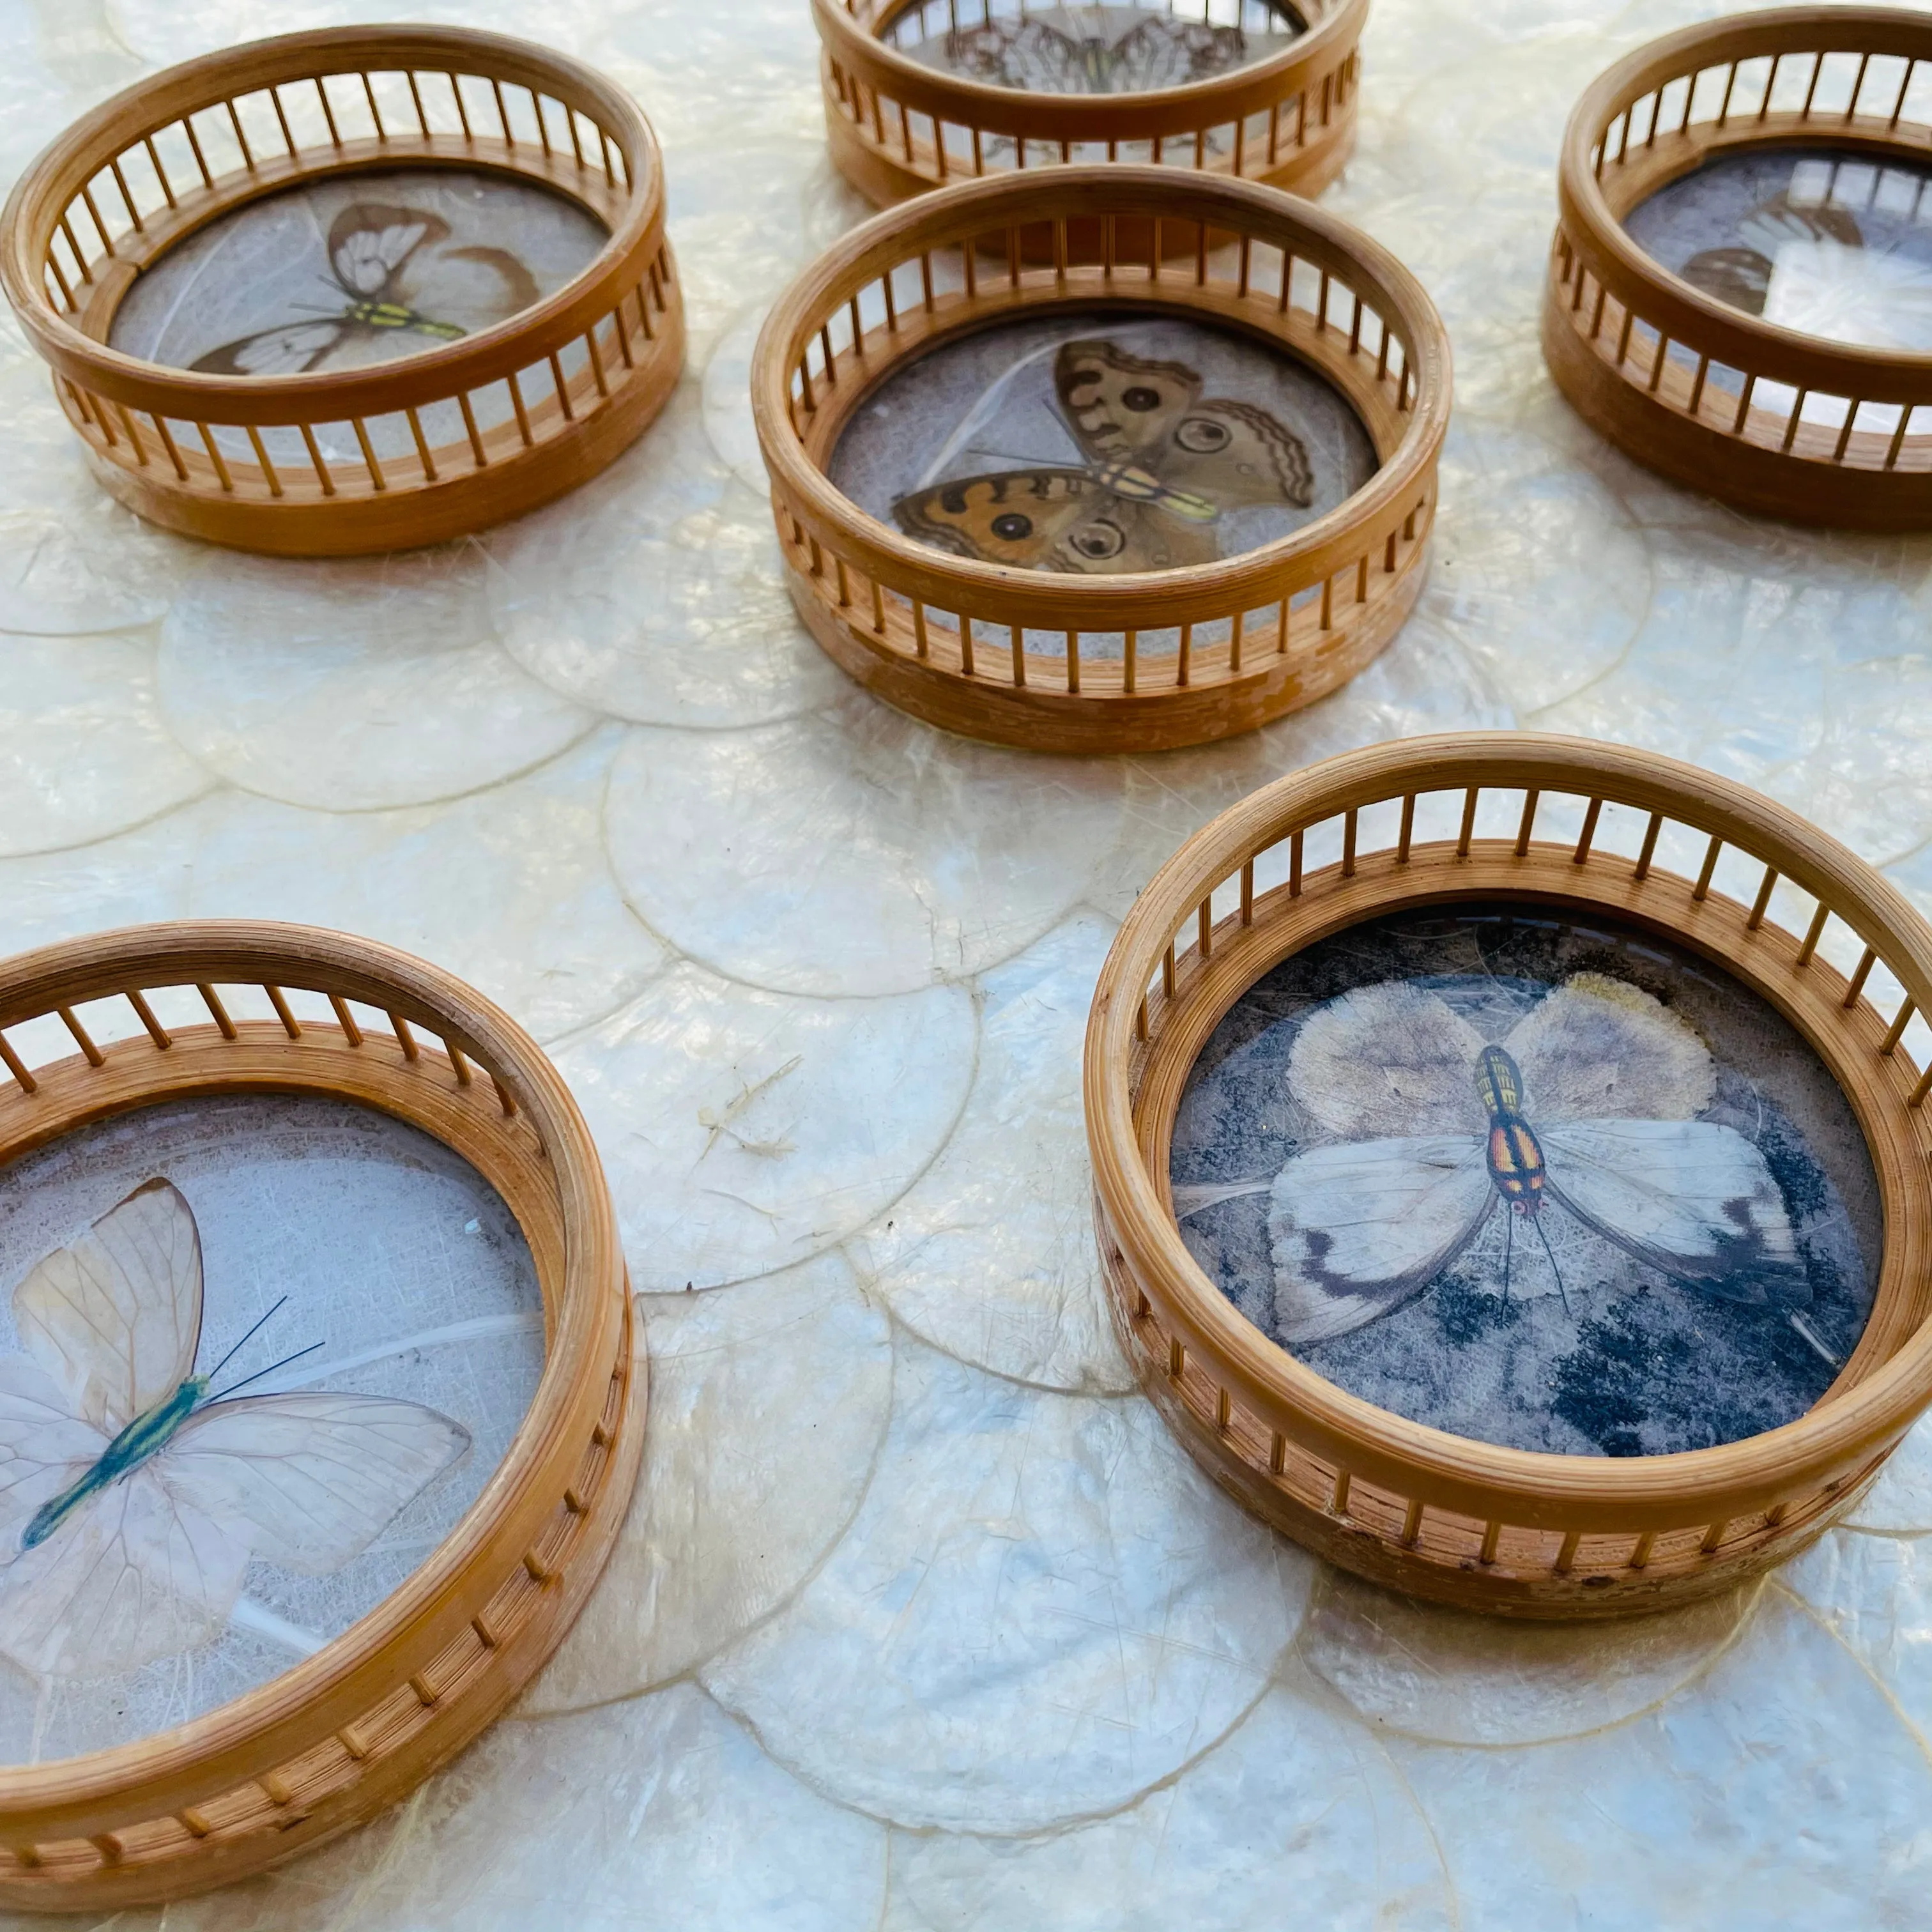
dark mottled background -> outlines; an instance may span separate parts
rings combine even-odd
[[[1434,990],[1478,1030],[1499,1040],[1552,987],[1580,970],[1610,974],[1642,987],[1690,1024],[1712,1051],[1718,1074],[1716,1101],[1700,1118],[1732,1126],[1756,1144],[1782,1190],[1814,1297],[1804,1318],[1834,1353],[1847,1355],[1870,1313],[1882,1234],[1875,1177],[1849,1105],[1816,1055],[1769,1006],[1727,974],[1646,935],[1548,922],[1499,907],[1399,916],[1348,930],[1288,960],[1252,988],[1215,1030],[1192,1072],[1177,1120],[1170,1174],[1175,1185],[1274,1178],[1300,1146],[1319,1136],[1288,1095],[1286,1064],[1304,1016],[1318,1004],[1348,989],[1401,977]],[[1569,1298],[1567,1314],[1546,1256],[1519,1224],[1507,1304],[1500,1294],[1504,1216],[1492,1213],[1475,1240],[1420,1297],[1378,1322],[1300,1352],[1312,1366],[1349,1390],[1412,1418],[1467,1436],[1529,1449],[1616,1455],[1668,1453],[1733,1440],[1789,1421],[1817,1400],[1834,1372],[1779,1315],[1700,1296],[1663,1278],[1552,1207],[1540,1216]],[[1223,1202],[1181,1221],[1187,1246],[1236,1308],[1270,1331],[1275,1279],[1264,1192]]]

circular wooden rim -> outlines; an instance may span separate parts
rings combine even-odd
[[[1372,238],[1310,204],[1252,184],[1149,166],[1067,166],[960,184],[881,214],[835,244],[773,306],[751,364],[753,410],[796,603],[830,654],[891,700],[953,729],[1046,748],[1099,749],[1190,742],[1246,728],[1332,689],[1388,640],[1414,596],[1435,508],[1436,464],[1450,408],[1450,345],[1434,306],[1414,278]],[[1357,410],[1381,458],[1376,475],[1343,504],[1284,538],[1216,563],[1129,576],[1064,577],[953,557],[886,527],[837,490],[824,467],[851,412],[895,370],[942,341],[1020,314],[1097,308],[1189,315],[1251,334],[1325,377]],[[1077,648],[1064,660],[1016,650],[1005,666],[962,649],[960,614],[1007,629],[1072,634]],[[1180,634],[1172,656],[1141,661],[1132,683],[1120,664],[1078,663],[1078,635],[1165,631]],[[1226,636],[1214,649],[1190,647],[1190,631],[1220,624]],[[1168,245],[1177,233],[1190,246],[1177,266]]]
[[[1101,1238],[1120,1324],[1144,1373],[1258,1490],[1454,1570],[1502,1575],[1562,1577],[1576,1567],[1581,1537],[1608,1539],[1594,1558],[1602,1575],[1704,1568],[1796,1534],[1870,1472],[1932,1398],[1932,1228],[1923,1181],[1932,1136],[1921,1105],[1931,1085],[1899,1042],[1912,1018],[1932,1004],[1932,932],[1894,886],[1834,840],[1746,788],[1628,747],[1525,734],[1480,734],[1410,740],[1350,753],[1278,782],[1212,820],[1163,866],[1129,913],[1099,980],[1086,1042],[1084,1085]],[[1663,932],[1725,967],[1790,1019],[1840,1080],[1865,1133],[1881,1188],[1886,1240],[1877,1298],[1863,1340],[1826,1399],[1782,1428],[1721,1447],[1630,1460],[1551,1455],[1487,1444],[1415,1424],[1346,1393],[1269,1340],[1237,1313],[1188,1253],[1168,1205],[1164,1153],[1186,1070],[1214,1024],[1262,972],[1316,938],[1402,904],[1514,898],[1540,901]],[[1668,824],[1710,841],[1696,881],[1653,865],[1659,830]],[[1462,814],[1458,838],[1423,842],[1414,831],[1418,802],[1439,796]],[[1726,851],[1764,872],[1750,906],[1712,887]],[[1504,794],[1516,837],[1477,837],[1478,799]],[[1564,798],[1582,816],[1580,837],[1556,844],[1532,836]],[[1340,844],[1339,860],[1303,875],[1309,837]],[[1779,885],[1804,902],[1809,926],[1787,926]],[[1287,872],[1284,884],[1257,895],[1256,862]],[[1873,974],[1898,988],[1888,1011],[1874,1002]],[[1432,1550],[1426,1518],[1460,1525]],[[1826,956],[1859,949],[1849,976]]]
[[[421,401],[425,386],[450,395],[498,380],[579,336],[628,289],[626,268],[662,238],[664,203],[661,157],[650,126],[628,94],[590,68],[529,42],[480,31],[423,27],[400,29],[344,28],[289,34],[204,56],[144,79],[90,111],[44,149],[19,179],[0,218],[0,285],[44,360],[94,393],[194,421],[218,404],[220,420],[263,424],[343,419],[396,412]],[[575,193],[561,170],[554,186],[613,223],[610,242],[571,283],[526,310],[455,343],[383,367],[238,379],[154,364],[115,350],[72,326],[49,294],[44,266],[63,218],[130,143],[126,130],[137,122],[146,136],[230,100],[231,88],[262,88],[342,73],[472,71],[471,62],[489,76],[590,110],[621,150],[628,181],[618,206]],[[338,160],[284,174],[246,168],[207,218],[342,166]],[[414,151],[399,146],[380,165],[467,165],[488,172],[499,155]]]
[[[387,1112],[440,1139],[478,1168],[512,1208],[535,1259],[545,1310],[545,1364],[531,1404],[501,1462],[456,1526],[409,1579],[315,1654],[196,1720],[130,1743],[43,1765],[0,1769],[0,1900],[27,1910],[84,1910],[171,1896],[240,1875],[348,1827],[400,1796],[474,1735],[550,1655],[600,1570],[636,1475],[647,1387],[640,1331],[634,1331],[615,1216],[590,1132],[555,1067],[515,1022],[449,974],[384,945],[315,928],[227,920],[138,927],[57,944],[0,964],[0,1160],[9,1160],[88,1122],[187,1094],[272,1090],[332,1094]],[[6,1030],[56,1017],[79,1052],[36,1064],[8,1041]],[[207,1018],[182,1024],[167,1007],[195,1001]]]
[[[834,159],[848,178],[881,206],[958,177],[1006,171],[1011,164],[986,160],[984,136],[1047,144],[1049,159],[1065,162],[1074,143],[1095,143],[1156,144],[1150,160],[1316,193],[1340,172],[1353,144],[1359,79],[1359,44],[1369,0],[1312,0],[1309,28],[1292,43],[1264,59],[1178,87],[1121,95],[1043,94],[974,80],[918,63],[882,38],[914,0],[812,0],[823,49],[822,80]],[[947,144],[942,130],[950,126],[962,137]]]
[[[682,357],[682,310],[667,241],[662,158],[648,122],[625,91],[581,64],[520,40],[461,28],[335,28],[288,34],[204,56],[141,81],[86,115],[44,151],[17,182],[0,219],[0,284],[36,350],[55,371],[56,393],[107,487],[144,514],[202,538],[287,554],[338,554],[434,542],[530,508],[593,473],[647,426],[674,385]],[[108,346],[113,313],[141,268],[224,214],[310,180],[416,166],[503,175],[558,194],[593,214],[610,232],[598,254],[564,286],[519,313],[462,339],[382,365],[265,376],[231,376],[152,364]],[[300,430],[306,455],[268,452],[260,429]],[[346,423],[358,449],[324,452],[314,430]],[[381,454],[368,430],[380,418],[394,426]],[[514,404],[514,422],[500,416],[501,383]]]
[[[1879,350],[1809,335],[1751,316],[1696,288],[1646,254],[1624,228],[1624,217],[1651,194],[1716,156],[1743,148],[1828,146],[1921,165],[1932,142],[1932,123],[1906,116],[1908,88],[1917,63],[1932,58],[1932,25],[1924,15],[1896,9],[1810,5],[1724,17],[1665,36],[1624,58],[1591,83],[1570,114],[1560,154],[1558,216],[1543,320],[1545,352],[1557,380],[1584,416],[1640,460],[1746,506],[1808,521],[1888,527],[1916,526],[1932,508],[1932,436],[1910,428],[1912,407],[1932,401],[1932,353]],[[1713,369],[1736,373],[1742,390],[1709,381]],[[1816,407],[1820,398],[1844,406],[1825,421]]]

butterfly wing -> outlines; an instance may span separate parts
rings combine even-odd
[[[1110,91],[1123,93],[1179,86],[1215,74],[1240,61],[1246,50],[1245,37],[1238,28],[1185,20],[1162,14],[1138,23],[1112,45],[1108,60]]]
[[[1758,1150],[1730,1126],[1697,1120],[1603,1120],[1571,1123],[1540,1130],[1550,1196],[1606,1240],[1687,1287],[1723,1300],[1781,1309],[1802,1307],[1811,1296],[1781,1193]]]
[[[0,1357],[0,1554],[16,1549],[20,1533],[40,1508],[77,1481],[99,1458],[111,1439],[98,1429],[74,1415],[61,1389],[26,1357]]]
[[[325,320],[285,325],[250,334],[218,347],[190,365],[193,370],[231,375],[274,375],[303,372],[314,368],[352,333],[352,326],[344,320]]]
[[[1290,1054],[1286,1078],[1291,1096],[1330,1134],[1354,1140],[1458,1132],[1480,1135],[1487,1120],[1474,1087],[1474,1070],[1485,1042],[1436,994],[1398,980],[1352,990],[1324,1003],[1304,1021]]]
[[[430,1408],[399,1400],[308,1390],[215,1402],[194,1415],[153,1462],[158,1480],[185,1512],[202,1514],[242,1538],[256,1556],[304,1574],[321,1574],[340,1568],[366,1548],[404,1506],[467,1451],[472,1438],[460,1425]]]
[[[1174,428],[1201,394],[1202,377],[1184,364],[1136,357],[1105,340],[1080,340],[1062,345],[1055,358],[1054,388],[1062,415],[1084,454],[1099,466],[1122,462],[1143,463],[1163,451]]]
[[[43,1543],[18,1554],[0,1572],[0,1652],[30,1672],[70,1678],[117,1675],[206,1642],[220,1631],[238,1594],[249,1553],[248,1541],[202,1511],[182,1507],[159,1480],[150,1462],[104,1488]]]
[[[1088,91],[1079,44],[1046,21],[1023,20],[1018,21],[993,21],[950,34],[947,44],[950,62],[964,75],[990,84],[1036,92],[1063,93]]]
[[[955,555],[1022,568],[1049,569],[1062,567],[1052,560],[1058,542],[1106,503],[1108,494],[1082,471],[1042,468],[968,478],[928,487],[901,498],[892,507],[895,520],[908,535]]]
[[[1275,1329],[1280,1340],[1293,1348],[1346,1334],[1394,1310],[1418,1294],[1471,1240],[1496,1200],[1478,1136],[1457,1134],[1382,1139],[1321,1147],[1292,1158],[1274,1185],[1268,1226],[1276,1267]]]
[[[1197,401],[1183,412],[1172,428],[1172,439],[1155,464],[1161,482],[1168,486],[1203,498],[1222,509],[1274,503],[1306,508],[1312,500],[1314,476],[1305,443],[1268,410],[1233,399],[1214,398]]]
[[[331,267],[340,285],[352,296],[371,299],[388,293],[392,280],[414,253],[427,242],[446,238],[451,231],[447,223],[430,212],[380,203],[356,203],[341,212],[331,226],[327,245]]]
[[[1506,1044],[1524,1076],[1526,1112],[1539,1130],[1559,1122],[1622,1118],[1668,1121],[1688,1120],[1709,1107],[1715,1094],[1715,1070],[1708,1048],[1688,1022],[1643,990],[1620,980],[1588,973],[1574,975],[1544,998],[1510,1033]]]
[[[71,1415],[110,1436],[175,1392],[193,1371],[202,1315],[202,1262],[196,1226],[186,1200],[168,1181],[156,1178],[128,1196],[74,1242],[43,1258],[15,1288],[13,1304],[16,1327],[26,1352],[58,1388]]]
[[[1772,272],[1772,260],[1753,248],[1725,247],[1702,250],[1690,257],[1681,272],[1684,280],[1720,301],[1751,315],[1762,314]]]

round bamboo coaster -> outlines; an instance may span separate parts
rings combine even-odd
[[[1932,136],[1932,26],[1921,14],[1865,7],[1806,6],[1718,19],[1668,35],[1618,62],[1590,86],[1571,115],[1561,155],[1558,224],[1550,260],[1542,329],[1544,356],[1560,388],[1591,424],[1641,463],[1745,509],[1802,523],[1876,530],[1920,529],[1932,521],[1932,220],[1925,154]]]
[[[442,541],[519,514],[575,486],[613,460],[652,420],[679,376],[684,340],[681,300],[664,232],[661,157],[647,122],[623,91],[578,63],[520,41],[469,30],[415,27],[300,32],[207,56],[142,80],[87,115],[45,151],[17,183],[4,214],[0,279],[104,484],[142,515],[186,533],[247,549],[309,556],[394,549]]]
[[[1162,164],[1260,182],[1312,196],[1338,176],[1354,143],[1363,0],[1160,0],[1160,4],[1031,8],[984,0],[812,0],[824,52],[820,73],[832,154],[842,174],[880,208],[957,180],[1072,161]]]
[[[1351,677],[1394,637],[1420,586],[1450,400],[1449,345],[1436,312],[1413,277],[1370,238],[1312,206],[1252,184],[1159,168],[1076,166],[960,184],[880,215],[829,250],[772,308],[753,358],[753,406],[795,604],[828,654],[886,702],[951,730],[1026,748],[1095,752],[1186,746],[1246,730],[1319,698]]]
[[[1117,1328],[1150,1396],[1198,1460],[1251,1509],[1326,1556],[1381,1583],[1469,1607],[1544,1619],[1645,1612],[1718,1591],[1803,1550],[1861,1492],[1932,1396],[1932,1223],[1922,1182],[1932,1139],[1923,1104],[1932,1082],[1921,1014],[1932,1001],[1932,931],[1874,868],[1781,807],[1711,774],[1632,748],[1519,734],[1477,734],[1382,745],[1331,760],[1258,792],[1198,832],[1155,877],[1126,918],[1099,981],[1086,1042],[1085,1094],[1099,1238]],[[1604,921],[1716,965],[1815,1054],[1859,1162],[1868,1154],[1881,1231],[1868,1316],[1816,1404],[1778,1427],[1678,1454],[1538,1454],[1424,1426],[1345,1391],[1245,1319],[1183,1240],[1168,1165],[1184,1088],[1216,1025],[1264,976],[1332,935],[1386,915],[1483,902],[1524,907],[1558,930]],[[1682,1065],[1704,1050],[1642,996],[1592,980],[1606,1025],[1664,1027]],[[1269,1231],[1277,1244],[1320,1218],[1310,1168],[1276,1186]],[[1300,1264],[1340,1292],[1351,1262],[1342,1214],[1328,1248],[1312,1240]],[[1649,1124],[1622,1131],[1660,1145],[1735,1148],[1720,1128]],[[1522,1224],[1516,1250],[1544,1265],[1527,1216],[1506,1208],[1494,1233]],[[1451,1098],[1469,1099],[1469,1064],[1451,1054]],[[1389,1090],[1409,1094],[1424,1064],[1420,1046]],[[1338,1089],[1346,1099],[1383,1090],[1373,1070]],[[1748,1186],[1725,1207],[1744,1229]],[[1597,1226],[1629,1244],[1631,1233],[1598,1213]],[[1444,1172],[1460,1152],[1443,1143],[1432,1157]],[[1394,1292],[1442,1292],[1412,1276]],[[1658,1276],[1657,1295],[1690,1295]]]
[[[640,1456],[647,1382],[611,1204],[590,1133],[556,1071],[519,1026],[451,975],[383,946],[322,930],[270,923],[205,922],[132,928],[52,945],[0,964],[0,1160],[10,1160],[80,1126],[171,1099],[241,1092],[333,1096],[394,1116],[452,1148],[495,1189],[520,1227],[535,1264],[547,1333],[541,1381],[505,1456],[451,1533],[398,1588],[310,1658],[192,1721],[126,1744],[58,1761],[0,1769],[0,1902],[13,1910],[110,1912],[243,1876],[358,1824],[404,1794],[476,1735],[550,1656],[593,1586],[623,1516]],[[202,1018],[169,1023],[191,1002]]]

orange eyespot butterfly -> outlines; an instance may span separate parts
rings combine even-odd
[[[1140,358],[1102,339],[1066,343],[1056,355],[1054,384],[1058,412],[1084,459],[1084,467],[1040,466],[934,483],[899,499],[892,514],[905,533],[956,555],[1023,568],[1098,574],[1157,571],[1215,561],[1222,554],[1216,526],[1227,510],[1271,503],[1304,508],[1312,500],[1313,478],[1306,446],[1266,409],[1228,398],[1202,397],[1203,379],[1183,363]]]

